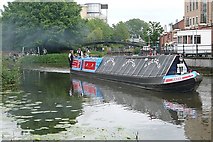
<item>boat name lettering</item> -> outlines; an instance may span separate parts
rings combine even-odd
[[[165,79],[164,83],[165,81],[165,83],[178,81],[188,79],[194,76],[192,74],[190,75],[180,77],[170,78]]]

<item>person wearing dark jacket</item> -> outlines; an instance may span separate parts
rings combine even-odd
[[[68,58],[70,66],[71,70],[72,68],[72,67],[74,56],[74,51],[72,50],[71,49],[68,55]]]

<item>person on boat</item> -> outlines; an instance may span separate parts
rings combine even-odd
[[[85,50],[83,53],[84,58],[90,57],[89,56]]]
[[[68,58],[70,66],[71,69],[72,67],[74,56],[74,51],[72,50],[71,49],[68,55]]]
[[[78,56],[78,57],[82,58],[83,56],[83,51],[82,53],[81,48],[78,48],[77,52]]]

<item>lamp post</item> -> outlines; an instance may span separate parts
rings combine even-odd
[[[196,41],[195,39],[196,43],[196,58],[198,55],[198,51],[197,38],[197,30],[198,26],[197,28],[197,22],[195,26],[196,34]]]
[[[213,21],[211,19],[211,36],[212,40],[211,49],[211,55],[213,58]]]

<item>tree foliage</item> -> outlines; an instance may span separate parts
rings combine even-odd
[[[88,21],[87,24],[88,29],[89,33],[88,32],[87,40],[90,42],[95,41],[110,40],[112,36],[113,32],[112,29],[107,23],[100,19],[92,19]]]
[[[145,32],[146,31],[147,31],[149,27],[148,23],[145,22],[145,21],[138,19],[130,19],[129,21],[125,22],[126,26],[127,24],[128,30],[131,36],[139,38],[138,37],[140,36],[143,40],[145,35],[146,37]]]
[[[150,41],[149,41],[152,45],[156,45],[156,44],[159,39],[160,35],[163,31],[163,28],[160,24],[160,22],[153,22],[149,21],[149,27],[147,31],[147,35]]]
[[[113,38],[112,36],[113,40],[118,41],[125,41],[130,38],[130,34],[128,30],[128,27],[124,24],[126,23],[121,22],[117,23],[119,24],[113,25]]]
[[[8,6],[4,6],[4,11],[2,12],[3,32],[3,48],[20,49],[23,47],[31,48],[39,46],[49,49],[57,48],[62,47],[70,47],[76,43],[76,41],[82,40],[83,32],[80,31],[84,26],[83,22],[80,16],[81,7],[74,2],[13,2],[9,2]]]

